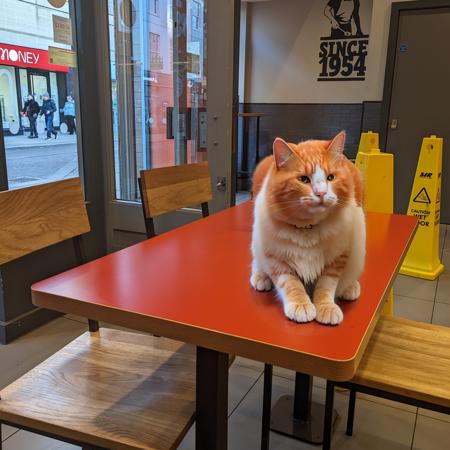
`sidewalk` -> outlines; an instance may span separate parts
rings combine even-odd
[[[75,144],[77,139],[75,133],[74,135],[64,134],[58,133],[57,139],[53,138],[47,141],[45,140],[46,134],[42,133],[37,139],[28,139],[29,134],[28,131],[25,135],[9,136],[4,136],[5,147],[6,149],[23,148],[49,146],[71,144]]]

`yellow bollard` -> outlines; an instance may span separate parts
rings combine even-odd
[[[379,149],[379,140],[378,133],[368,132],[363,134],[362,132],[357,157],[355,163],[362,173],[365,185],[365,210],[378,212],[393,213],[393,186],[394,164],[393,155],[388,153],[382,153]],[[391,290],[383,310],[383,314],[389,316],[393,316],[393,291]]]
[[[419,226],[410,248],[400,269],[400,273],[411,276],[431,280],[436,279],[443,271],[444,267],[440,260],[439,253],[440,217],[440,201],[442,166],[442,157],[443,139],[433,135],[423,140],[408,209],[408,215],[413,215],[419,218]]]

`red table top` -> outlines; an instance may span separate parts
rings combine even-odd
[[[325,326],[317,323],[299,324],[287,320],[274,293],[257,293],[249,284],[251,258],[250,249],[252,218],[252,203],[248,202],[91,262],[35,284],[32,288],[33,304],[62,312],[75,314],[165,336],[228,353],[233,353],[311,374],[337,380],[349,379],[354,373],[377,320],[382,306],[415,230],[416,221],[414,217],[367,212],[367,256],[365,272],[361,279],[362,295],[356,302],[343,302],[344,321],[338,326]]]

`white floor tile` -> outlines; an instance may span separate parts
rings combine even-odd
[[[450,232],[447,230],[447,234],[441,260],[444,265],[444,272],[440,276],[438,280],[437,290],[436,295],[436,301],[442,303],[446,303],[450,304]]]
[[[390,407],[398,409],[416,414],[418,410],[418,408],[414,406],[403,403],[397,402],[379,397],[372,396],[361,393],[357,393],[357,398],[365,399],[369,402],[372,402]]]
[[[61,317],[17,339],[11,343],[0,347],[0,366],[2,369],[0,372],[0,389],[6,386],[31,369],[87,330],[87,326],[77,322]]]
[[[27,432],[23,430],[21,430],[3,442],[3,450],[81,450],[81,447],[76,446],[42,436]]]
[[[435,302],[432,323],[433,323],[450,327],[450,304]]]
[[[398,275],[394,283],[394,293],[401,296],[421,299],[423,300],[434,301],[436,290],[437,280],[431,281],[402,275]]]
[[[245,367],[256,370],[262,372],[264,369],[264,364],[261,362],[246,358],[237,355],[233,364],[234,365],[238,365],[244,367]]]
[[[450,423],[448,422],[437,420],[419,415],[417,421],[414,437],[413,450],[446,450],[450,448],[450,444],[449,440],[450,434]]]
[[[9,425],[3,425],[2,423],[1,428],[1,437],[2,441],[6,440],[8,438],[13,434],[18,431],[18,429],[13,427],[7,426]]]
[[[262,372],[261,367],[254,365],[252,360],[248,360],[243,358],[236,358],[236,360],[230,368],[229,379],[229,413],[230,415],[242,399],[252,387]],[[178,448],[181,450],[195,449],[195,423],[191,428]],[[254,367],[260,367],[256,370]]]
[[[337,422],[333,440],[333,450],[405,450],[410,448],[414,429],[415,414],[361,399],[357,400],[355,423],[355,432],[352,438],[345,436],[345,430],[347,399],[347,395],[337,393],[335,397],[335,407],[341,416]],[[228,449],[233,450],[247,450],[258,449],[260,445],[262,397],[263,382],[261,378],[229,419],[229,442]],[[316,450],[321,447],[306,444],[272,432],[270,439],[270,450]],[[293,393],[293,382],[285,378],[274,376],[273,403],[282,395]],[[195,433],[192,429],[180,448],[184,450],[194,449],[194,439]],[[315,401],[323,402],[325,393],[323,389],[314,386],[313,397]]]
[[[230,369],[229,374],[229,413],[231,413],[242,399],[253,386],[262,373],[262,370],[255,370],[255,369],[233,364]]]
[[[410,297],[406,297],[399,295],[394,290],[394,314],[396,317],[400,317],[412,320],[430,323],[432,318],[433,308],[434,302],[419,299]]]
[[[443,421],[448,422],[450,422],[450,414],[445,414],[426,409],[420,408],[419,407],[418,413],[423,416]]]

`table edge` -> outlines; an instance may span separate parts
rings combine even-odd
[[[386,299],[390,291],[412,241],[418,226],[417,219],[415,225],[411,231],[406,245],[387,286],[371,319],[362,339],[353,356],[347,359],[333,359],[310,353],[302,352],[256,340],[246,339],[222,332],[185,324],[179,322],[125,310],[108,306],[91,303],[68,297],[60,296],[37,290],[33,285],[31,289],[32,301],[34,305],[67,314],[73,314],[92,319],[107,322],[137,331],[148,332],[191,344],[230,354],[234,354],[263,362],[325,378],[334,381],[347,381],[353,377],[379,318]],[[265,358],[260,358],[263,353]]]

